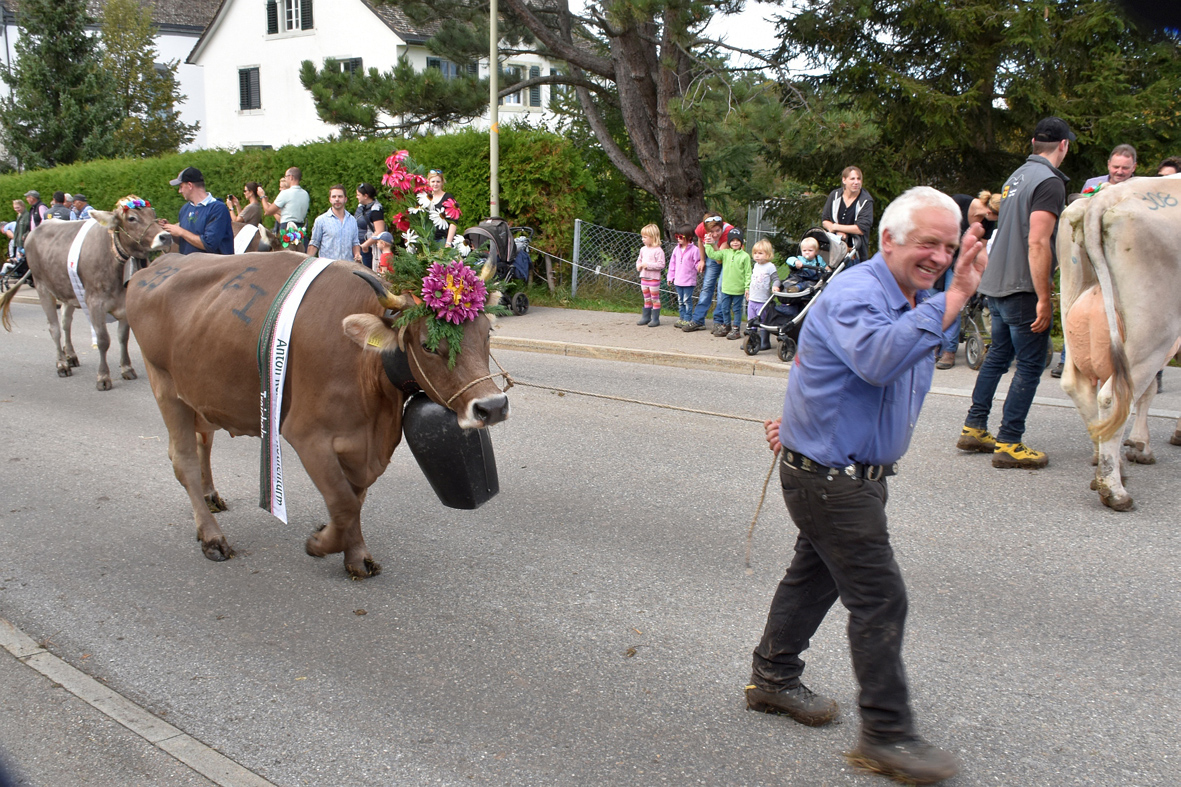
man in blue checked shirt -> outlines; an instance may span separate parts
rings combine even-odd
[[[890,546],[886,515],[887,481],[909,445],[921,407],[932,382],[936,352],[966,301],[975,291],[987,261],[979,222],[966,231],[952,282],[945,293],[928,292],[947,270],[959,245],[960,210],[951,198],[929,187],[909,189],[887,207],[879,227],[879,254],[834,278],[817,300],[802,329],[781,418],[765,423],[770,448],[781,455],[780,480],[788,510],[799,531],[794,558],[772,601],[763,637],[754,651],[751,684],[745,688],[749,708],[788,716],[813,727],[831,722],[839,714],[836,702],[811,691],[800,681],[804,665],[800,655],[837,598],[849,609],[849,635],[854,668],[860,687],[861,736],[849,759],[859,766],[916,783],[930,784],[958,773],[956,757],[919,738],[913,719],[901,653],[907,602],[902,576]]]
[[[355,218],[345,210],[347,198],[344,186],[339,184],[331,187],[329,195],[330,209],[316,218],[307,250],[308,255],[337,260],[353,260],[359,263],[362,261],[358,228]]]

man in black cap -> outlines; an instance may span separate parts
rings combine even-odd
[[[87,197],[83,194],[78,193],[73,195],[73,202],[72,219],[77,220],[85,220],[89,218],[92,208],[89,204]]]
[[[1046,453],[1030,449],[1022,441],[1026,418],[1045,367],[1052,316],[1051,281],[1054,264],[1053,239],[1058,218],[1065,206],[1067,177],[1058,169],[1076,138],[1064,120],[1050,116],[1038,122],[1032,140],[1032,155],[1005,181],[992,249],[978,291],[986,296],[991,319],[991,347],[978,374],[970,408],[956,446],[962,450],[992,454],[993,467],[1040,469],[1048,464]],[[986,429],[996,387],[1015,357],[1016,369],[1004,405],[1001,426],[994,438]]]
[[[230,214],[226,205],[212,197],[206,190],[202,173],[194,167],[186,167],[170,183],[187,202],[180,210],[177,224],[171,224],[161,219],[160,223],[176,240],[180,253],[185,254],[202,251],[229,255],[234,253],[233,233]]]

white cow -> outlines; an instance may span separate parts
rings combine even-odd
[[[1118,511],[1130,510],[1134,505],[1120,478],[1120,441],[1134,401],[1138,409],[1128,457],[1143,464],[1155,461],[1148,443],[1147,412],[1155,391],[1154,376],[1176,352],[1181,325],[1181,180],[1166,178],[1136,178],[1073,203],[1062,214],[1057,234],[1066,343],[1066,362],[1061,383],[1078,408],[1096,445],[1096,478],[1092,484],[1104,504]],[[1170,442],[1181,445],[1181,421]]]

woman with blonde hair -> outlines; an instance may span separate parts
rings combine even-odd
[[[830,193],[822,212],[822,225],[825,230],[841,237],[850,249],[857,251],[857,261],[869,260],[868,238],[871,231],[874,217],[873,196],[862,187],[863,177],[861,170],[855,166],[848,166],[842,172],[842,186]]]

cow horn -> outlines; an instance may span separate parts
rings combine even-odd
[[[406,295],[396,295],[388,291],[377,277],[367,271],[354,270],[353,274],[358,276],[373,288],[382,306],[393,311],[400,311],[413,305],[413,297]]]
[[[496,266],[490,257],[489,260],[484,264],[479,277],[486,283],[490,281],[496,270]]]

